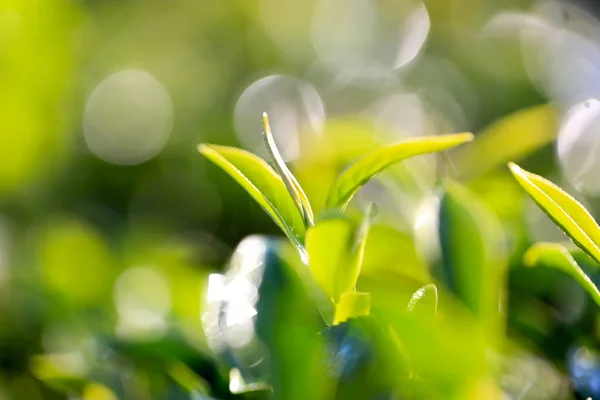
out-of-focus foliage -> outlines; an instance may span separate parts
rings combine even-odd
[[[476,142],[470,147],[457,152],[453,158],[457,169],[467,176],[478,176],[511,160],[516,160],[553,142],[557,134],[557,111],[552,105],[544,104],[515,112],[493,123],[480,133]],[[527,131],[527,135],[522,134]]]
[[[565,247],[559,244],[551,243],[545,243],[541,242],[534,245],[524,254],[524,263],[529,266],[544,266],[560,270],[572,276],[590,295],[599,306],[600,304],[600,292],[590,278],[583,272],[574,259]]]
[[[597,237],[600,124],[600,7],[587,0],[409,0],[387,1],[327,0],[288,1],[122,0],[0,0],[0,400],[83,399],[496,399],[572,399],[600,397],[600,320],[597,305],[598,268]],[[400,161],[393,144],[442,142],[465,130],[474,132],[474,142],[441,153],[421,154],[388,167],[388,161]],[[261,134],[263,112],[268,112],[273,132],[267,147]],[[506,164],[511,160],[521,165],[516,182]],[[197,154],[197,143],[215,143],[203,151],[215,164]],[[583,250],[567,245],[561,227]],[[348,221],[339,232],[327,223]]]
[[[448,183],[440,203],[439,230],[442,258],[441,278],[465,304],[482,322],[488,340],[493,341],[495,336],[503,332],[501,311],[506,301],[503,297],[505,273],[507,265],[506,247],[501,226],[495,215],[482,203],[457,183]]]

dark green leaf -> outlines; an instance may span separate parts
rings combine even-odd
[[[499,312],[504,284],[507,257],[501,224],[493,213],[478,199],[465,188],[455,183],[449,183],[440,205],[440,237],[443,259],[443,278],[452,290],[471,310],[480,320],[488,332],[498,333],[502,319]]]

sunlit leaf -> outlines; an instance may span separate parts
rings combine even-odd
[[[283,181],[264,160],[244,150],[224,146],[201,144],[198,149],[202,154],[225,171],[243,187],[258,203],[285,233],[295,245],[302,243],[305,231],[304,222],[287,190]]]
[[[286,165],[277,148],[273,138],[268,120],[267,114],[263,113],[264,129],[264,136],[268,150],[274,160],[275,167],[283,181],[290,194],[294,200],[299,211],[303,217],[306,226],[312,226],[314,223],[314,215],[309,201],[301,186]]]
[[[471,310],[480,320],[488,332],[498,334],[502,319],[499,314],[507,262],[507,256],[502,228],[496,217],[485,205],[465,188],[455,183],[449,183],[440,205],[440,241],[443,258],[442,278],[450,288]]]
[[[437,313],[438,303],[438,294],[437,287],[433,284],[427,284],[421,288],[416,291],[412,296],[407,306],[407,311],[410,312],[421,313],[433,316]]]
[[[361,119],[344,117],[345,118],[328,118],[322,127],[322,134],[316,135],[305,135],[300,142],[302,157],[294,161],[294,174],[311,200],[311,206],[317,215],[325,208],[328,193],[340,172],[348,165],[358,159],[366,153],[374,150],[382,146],[377,143],[377,138],[373,133],[371,121]]]
[[[371,293],[372,306],[394,310],[402,304],[406,305],[415,291],[432,280],[427,266],[421,258],[415,248],[415,242],[411,235],[386,225],[384,219],[380,217],[370,230],[367,238],[361,271],[357,286],[358,291]]]
[[[421,286],[431,281],[428,268],[416,250],[414,238],[408,233],[400,231],[385,224],[382,218],[379,218],[377,223],[373,225],[369,231],[363,262],[361,269],[360,281],[366,276],[378,277],[385,276],[386,272],[392,272],[398,274],[405,279],[421,282]]]
[[[345,322],[350,318],[352,318],[369,315],[370,311],[371,298],[369,293],[364,293],[351,291],[341,294],[339,301],[336,305],[334,324],[335,325]]]
[[[82,360],[71,354],[45,354],[31,357],[30,362],[30,370],[35,377],[41,380],[49,386],[64,393],[79,392],[87,383],[83,373]]]
[[[337,302],[342,293],[354,290],[359,276],[366,242],[366,237],[372,216],[370,210],[362,224],[357,224],[350,218],[340,214],[327,217],[317,221],[316,225],[309,229],[306,236],[306,248],[309,258],[309,266],[315,280],[324,292],[332,299]]]
[[[347,265],[347,259],[352,247],[353,232],[356,228],[354,222],[348,218],[341,217],[331,218],[318,221],[315,226],[308,229],[305,242],[307,251],[309,258],[309,266],[314,279],[321,288],[331,299],[337,300],[341,292],[353,289],[352,283],[348,278],[345,282],[341,282],[336,278],[339,274],[338,269],[344,267],[349,269],[347,276],[354,270],[358,269],[357,265]]]
[[[592,281],[582,270],[570,253],[563,245],[556,243],[542,243],[534,244],[525,254],[523,259],[525,266],[532,267],[542,266],[560,270],[574,278],[590,295],[597,304],[600,305],[600,292],[596,286]]]
[[[346,169],[338,178],[331,189],[327,203],[328,207],[338,207],[344,209],[357,191],[365,184],[377,174],[392,165],[413,156],[446,150],[472,140],[474,135],[468,133],[427,137],[417,139],[409,140],[371,152]]]
[[[516,180],[538,205],[578,246],[592,257],[595,261],[600,262],[600,227],[585,208],[576,200],[553,183],[537,175],[524,170],[515,164],[510,162],[509,166]]]
[[[543,104],[514,112],[494,122],[477,135],[477,139],[472,145],[458,150],[452,156],[452,162],[461,173],[469,177],[480,175],[511,160],[517,160],[551,143],[556,137],[558,129],[558,112],[554,107],[548,104]]]
[[[118,400],[118,398],[110,388],[106,386],[99,383],[91,383],[85,386],[83,391],[82,400]]]

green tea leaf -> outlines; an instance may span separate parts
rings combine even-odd
[[[273,138],[268,120],[268,116],[265,112],[263,115],[264,127],[264,135],[266,146],[274,161],[275,167],[283,181],[290,194],[294,200],[299,211],[303,217],[305,226],[310,226],[314,225],[314,215],[309,201],[301,186],[286,165],[277,148]]]
[[[600,292],[596,286],[588,276],[583,271],[569,252],[563,245],[555,243],[546,243],[542,242],[534,245],[528,249],[523,258],[524,264],[529,267],[543,266],[560,270],[574,278],[590,295],[596,303],[600,306]]]
[[[243,150],[225,146],[201,144],[198,149],[202,154],[226,172],[235,180],[250,194],[296,246],[300,246],[303,240],[305,232],[304,222],[287,190],[283,181],[265,161],[255,155]]]
[[[437,287],[433,284],[427,284],[421,288],[416,291],[412,296],[407,306],[407,312],[418,312],[425,313],[432,316],[432,317],[436,315],[438,306],[438,292]]]
[[[543,104],[516,111],[494,122],[476,135],[477,140],[473,141],[473,145],[459,149],[451,157],[453,164],[461,172],[461,176],[476,177],[511,160],[517,160],[548,145],[555,140],[558,129],[558,110],[550,104]]]
[[[386,273],[391,273],[399,275],[400,279],[407,281],[416,281],[421,283],[416,286],[420,287],[431,281],[429,270],[427,266],[416,249],[414,238],[408,233],[400,231],[382,223],[378,223],[373,225],[369,231],[368,238],[366,245],[360,280],[367,276],[385,279]]]
[[[307,230],[305,243],[309,259],[309,265],[312,275],[319,286],[329,297],[335,301],[343,291],[348,291],[354,289],[350,277],[358,267],[355,263],[351,265],[346,264],[352,249],[353,241],[353,233],[356,228],[355,223],[348,218],[340,216],[317,221],[315,225]],[[338,280],[339,271],[342,267],[349,269],[343,282]]]
[[[350,218],[341,214],[337,214],[320,220],[312,227],[308,229],[305,243],[309,258],[309,266],[314,278],[323,291],[336,303],[342,293],[354,290],[360,273],[372,211],[369,211],[362,224],[357,224]]]
[[[371,152],[346,169],[338,178],[331,189],[327,203],[328,207],[338,207],[344,209],[358,190],[377,174],[392,165],[413,156],[445,150],[473,140],[473,135],[469,133],[458,134],[427,137],[417,139],[409,140]]]
[[[381,218],[369,230],[360,276],[357,285],[357,291],[371,293],[371,307],[395,311],[408,303],[415,291],[432,281],[428,268],[415,248],[415,243],[410,234],[399,231],[380,222]]]
[[[301,142],[303,153],[307,156],[298,158],[294,163],[294,173],[304,190],[311,200],[311,205],[315,213],[318,214],[325,209],[328,193],[339,174],[346,166],[355,161],[367,153],[381,147],[376,142],[378,138],[373,133],[372,122],[363,119],[346,117],[338,118],[333,117],[326,120],[321,130],[321,134],[304,136]]]
[[[577,245],[596,261],[600,263],[600,227],[586,209],[578,201],[551,182],[537,175],[524,170],[515,164],[510,162],[509,166],[516,180],[536,203],[573,241]]]
[[[333,324],[336,325],[347,321],[348,319],[363,316],[369,316],[371,300],[369,293],[363,293],[351,291],[342,294],[339,301],[336,305],[335,316]]]
[[[443,258],[442,278],[453,292],[466,304],[482,323],[488,333],[497,335],[500,331],[502,320],[499,310],[503,295],[505,272],[508,263],[502,227],[496,216],[477,198],[461,185],[454,183],[449,183],[440,205],[440,241]]]

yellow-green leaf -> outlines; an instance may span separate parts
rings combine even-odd
[[[118,398],[114,392],[107,386],[100,383],[88,383],[83,390],[82,400],[118,400]]]
[[[334,324],[335,325],[345,322],[350,318],[352,318],[369,315],[370,311],[371,298],[369,293],[364,293],[351,291],[342,294],[339,301],[336,306]]]
[[[264,137],[268,151],[273,159],[275,167],[280,176],[293,199],[298,209],[304,220],[305,226],[312,226],[314,223],[314,215],[309,201],[301,186],[286,165],[278,150],[272,135],[267,114],[263,113],[264,131]]]
[[[372,152],[363,157],[349,167],[338,177],[330,191],[327,203],[328,207],[337,207],[344,209],[358,190],[378,173],[390,166],[413,156],[446,150],[464,143],[471,141],[474,136],[470,133],[456,134],[426,137],[404,141]]]
[[[534,244],[525,254],[523,260],[525,265],[529,267],[543,266],[560,270],[574,278],[590,295],[597,304],[600,305],[600,292],[596,286],[592,281],[582,270],[570,253],[564,246],[556,243],[542,243]]]
[[[282,180],[265,161],[253,154],[240,149],[224,146],[201,144],[198,149],[202,154],[226,172],[244,188],[284,232],[297,247],[302,243],[305,231],[304,222]]]
[[[537,175],[524,170],[515,164],[510,162],[509,166],[516,180],[538,205],[576,244],[596,261],[600,263],[600,227],[586,209],[578,201],[551,182]]]
[[[309,265],[312,275],[319,286],[334,302],[338,301],[342,293],[354,290],[360,274],[369,222],[358,224],[346,216],[339,214],[318,220],[316,224],[307,231],[305,244],[309,259]],[[369,215],[365,220],[369,220]]]

